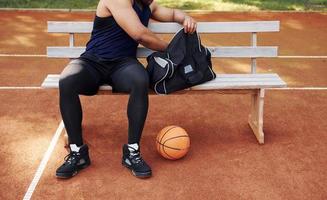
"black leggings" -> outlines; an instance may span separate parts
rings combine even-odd
[[[79,58],[71,61],[61,74],[59,83],[60,95],[60,109],[64,124],[69,137],[69,144],[76,144],[79,146],[83,144],[82,131],[82,109],[79,97],[80,94],[90,96],[95,95],[98,91],[100,85],[106,83],[112,86],[114,92],[130,93],[127,109],[128,123],[128,143],[139,143],[145,122],[148,110],[148,90],[149,80],[147,72],[141,63],[135,58],[125,58],[119,59],[106,65],[99,65],[94,62]]]

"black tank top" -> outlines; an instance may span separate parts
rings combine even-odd
[[[86,46],[86,50],[84,54],[90,54],[97,57],[101,59],[112,59],[124,57],[136,57],[136,54],[138,43],[132,38],[118,25],[113,16],[105,17],[101,17],[95,16],[93,28],[90,39]],[[136,0],[134,0],[133,7],[143,25],[147,26],[151,15],[151,11],[149,6],[143,6],[143,10],[137,5]]]

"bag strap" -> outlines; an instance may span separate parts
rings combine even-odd
[[[193,85],[194,85],[201,81],[203,77],[203,76],[202,72],[196,69],[196,66],[197,64],[194,58],[194,52],[195,54],[198,50],[199,52],[197,45],[199,45],[199,42],[197,33],[196,32],[192,34],[184,33],[185,34],[186,58],[192,60],[192,63],[185,63],[187,64],[191,64],[194,66],[183,66],[183,70],[182,74],[188,84]],[[192,67],[194,71],[188,73],[184,71],[186,71]]]

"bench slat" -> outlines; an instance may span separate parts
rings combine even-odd
[[[198,26],[197,31],[200,33],[225,33],[258,32],[278,32],[280,29],[280,21],[245,21],[243,22],[198,22]],[[70,22],[52,21],[48,21],[48,32],[55,33],[90,33],[92,30],[93,22]],[[149,29],[156,33],[175,33],[183,27],[177,23],[149,23]]]
[[[248,46],[228,47],[208,47],[212,54],[212,57],[227,58],[247,58],[252,57],[250,58],[269,57],[277,57],[278,53],[278,47],[270,46],[262,46],[254,47]],[[75,58],[79,57],[79,55],[85,51],[85,47],[47,47],[47,56],[51,58]],[[137,57],[142,58],[146,57],[152,53],[153,51],[149,49],[143,47],[139,47],[137,53]]]
[[[286,83],[276,74],[218,74],[216,79],[197,86],[192,87],[191,90],[204,90],[225,89],[252,89],[278,87],[286,87]],[[42,88],[59,88],[59,80],[60,74],[49,74],[42,84]],[[105,85],[100,87],[100,90],[112,90],[111,86]]]
[[[217,74],[217,78],[213,80],[200,85],[195,86],[190,89],[193,90],[204,90],[225,89],[247,89],[266,88],[275,87],[273,88],[280,87],[286,87],[286,83],[280,78],[278,74]]]
[[[220,79],[229,79],[234,78],[232,79],[243,78],[249,78],[256,77],[256,79],[263,78],[279,78],[279,75],[274,73],[270,74],[260,73],[256,74],[217,74],[217,77]],[[55,80],[59,78],[60,75],[58,74],[48,74],[47,77],[47,79],[51,80]]]

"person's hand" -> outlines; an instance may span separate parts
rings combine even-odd
[[[184,27],[184,32],[187,33],[194,33],[196,31],[197,27],[197,22],[191,17],[186,15],[184,19],[183,25]]]

